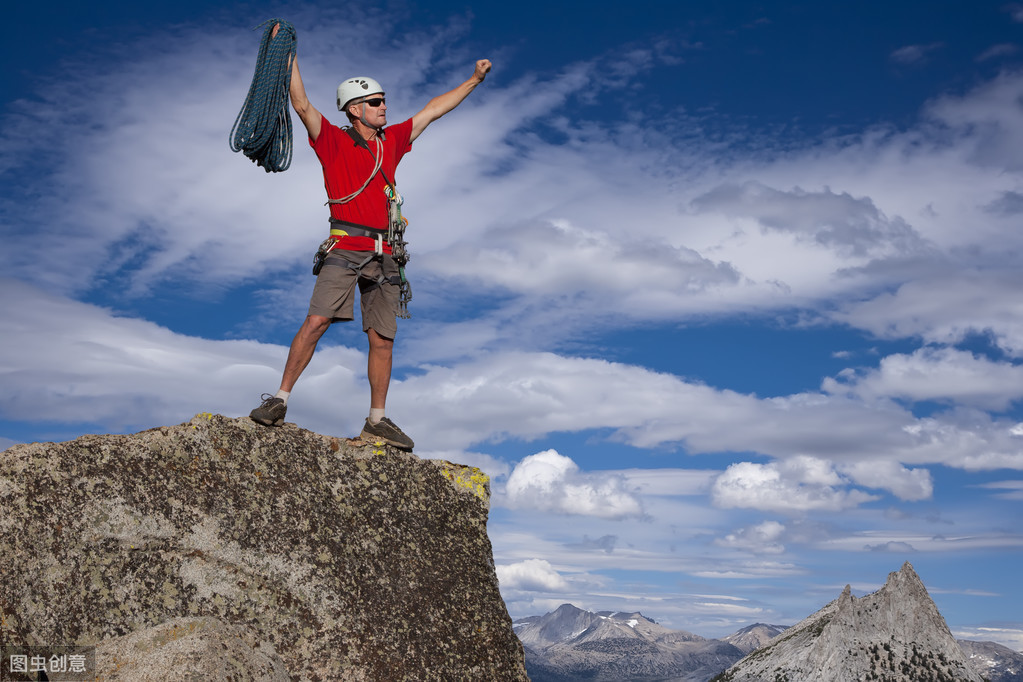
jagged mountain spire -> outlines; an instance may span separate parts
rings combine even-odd
[[[838,598],[749,655],[713,680],[717,682],[755,682],[782,679],[792,682],[818,680],[833,682],[859,682],[863,680],[878,680],[884,682],[982,682],[982,678],[970,669],[961,650],[913,567],[907,561],[899,571],[890,573],[884,586],[876,592],[860,598],[854,597],[848,584]]]

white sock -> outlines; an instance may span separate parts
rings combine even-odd
[[[385,408],[371,408],[369,412],[369,421],[373,424],[377,424],[380,420],[384,418],[385,414]]]
[[[278,390],[274,397],[279,398],[283,400],[285,405],[287,405],[288,399],[290,395],[290,391]]]

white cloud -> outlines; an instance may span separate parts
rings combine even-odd
[[[915,401],[939,400],[1003,411],[1013,401],[1023,396],[1023,367],[979,357],[970,352],[946,347],[926,347],[909,354],[896,354],[882,359],[879,368],[864,373],[846,372],[837,379],[826,378],[822,385],[823,390],[833,393],[852,393],[868,401],[880,398],[900,398]]]
[[[817,510],[836,511],[852,508],[878,498],[861,491],[844,489],[846,484],[827,461],[809,457],[797,457],[790,460],[765,464],[742,462],[730,465],[715,482],[712,492],[712,500],[715,505],[726,508],[748,508],[787,513],[798,513]]]
[[[752,552],[756,554],[779,554],[784,553],[785,547],[780,541],[786,529],[784,525],[775,521],[766,521],[754,526],[738,529],[714,541],[718,546]]]
[[[1012,43],[1001,43],[990,46],[974,59],[978,62],[987,61],[993,59],[1010,56],[1016,54],[1020,50],[1018,46]]]
[[[415,437],[423,452],[467,452],[485,441],[511,437],[531,439],[555,432],[582,432],[597,429],[639,448],[681,445],[691,453],[757,452],[780,459],[808,456],[842,465],[884,459],[902,463],[887,469],[892,492],[913,500],[927,491],[927,474],[901,465],[935,463],[971,469],[1023,468],[1023,432],[1014,421],[996,420],[979,411],[955,410],[918,419],[896,404],[874,405],[854,397],[810,393],[767,399],[714,388],[636,366],[544,353],[508,352],[481,355],[450,367],[424,366],[393,384],[387,410]],[[104,423],[114,430],[182,421],[203,410],[241,416],[257,404],[259,394],[277,389],[287,348],[248,341],[214,341],[175,333],[146,321],[116,316],[108,310],[43,293],[15,280],[7,280],[0,304],[0,341],[5,349],[5,365],[0,368],[6,389],[0,407],[10,420]],[[289,404],[289,418],[323,433],[348,435],[359,428],[368,404],[363,350],[323,344],[298,385]],[[667,477],[657,485],[640,476],[626,488],[627,475],[590,481],[567,469],[558,485],[571,486],[576,513],[594,507],[604,514],[636,514],[636,490],[645,484],[652,494],[666,494]],[[675,476],[678,494],[698,494],[710,475],[698,472]],[[507,465],[482,456],[477,460],[498,476],[508,471]],[[885,488],[884,481],[869,481],[854,467],[841,470],[866,485]],[[427,406],[419,396],[434,397]]]
[[[910,501],[929,499],[933,493],[933,482],[930,472],[924,468],[909,469],[890,459],[877,458],[841,464],[839,468],[841,472],[849,477],[855,484],[875,489],[888,490],[900,499]]]
[[[0,409],[7,420],[102,423],[112,430],[143,428],[183,421],[200,412],[215,412],[233,416],[244,414],[257,405],[260,393],[276,391],[287,348],[243,340],[216,341],[183,335],[143,320],[120,317],[105,309],[45,293],[15,280],[3,279],[4,298],[0,299],[0,345],[6,350],[0,372],[6,390],[0,396]],[[310,418],[323,433],[345,433],[360,424],[368,406],[368,389],[364,389],[365,354],[341,347],[324,347],[316,354],[303,380],[302,388],[289,403],[289,409]],[[331,395],[331,400],[316,399],[316,395]]]
[[[995,492],[993,496],[1000,499],[1019,501],[1023,501],[1023,481],[1017,480],[1011,480],[1007,481],[1001,481],[979,485],[982,488],[994,491],[1005,491],[1003,492]]]
[[[931,53],[943,47],[943,43],[932,43],[927,45],[918,44],[910,45],[899,48],[891,53],[890,58],[897,63],[907,65],[917,64],[925,62]]]
[[[998,346],[1015,357],[1023,356],[1023,304],[1015,294],[1023,284],[1023,277],[1017,272],[1004,269],[994,261],[988,269],[957,268],[955,279],[937,273],[920,277],[899,286],[893,292],[881,294],[868,300],[850,304],[834,314],[835,319],[869,331],[883,338],[910,338],[919,336],[926,342],[937,344],[952,344],[961,341],[972,333],[989,333]]]
[[[507,565],[496,565],[496,572],[502,590],[519,590],[549,592],[564,591],[569,589],[569,584],[546,560],[538,559],[530,559]]]
[[[993,289],[990,284],[1016,270],[992,265],[1017,242],[1007,217],[984,212],[983,206],[1018,188],[1010,173],[1023,146],[1023,125],[1015,104],[1023,78],[1011,72],[960,97],[944,97],[928,106],[924,123],[903,133],[870,130],[858,138],[759,157],[724,153],[692,134],[700,122],[676,111],[661,126],[607,125],[581,117],[548,122],[564,139],[555,143],[522,129],[556,105],[590,97],[599,102],[623,77],[603,67],[613,64],[637,75],[665,56],[649,52],[610,50],[609,55],[566,66],[558,73],[489,80],[459,108],[432,126],[401,167],[414,259],[411,277],[470,297],[472,309],[486,309],[488,293],[498,292],[496,310],[458,326],[473,336],[454,345],[454,353],[507,343],[510,334],[537,345],[600,326],[719,313],[799,308],[838,312],[837,319],[873,331],[945,340],[971,329],[993,329],[1009,348],[1023,348],[1013,282]],[[5,273],[80,291],[113,287],[126,296],[139,296],[168,277],[197,287],[241,285],[266,276],[289,295],[298,286],[280,273],[301,270],[324,230],[320,171],[298,128],[294,165],[287,173],[267,175],[227,149],[226,136],[250,78],[258,34],[208,23],[185,32],[147,38],[153,49],[113,48],[136,56],[113,73],[85,63],[61,82],[39,78],[39,105],[16,104],[6,113],[4,145],[9,163],[21,168],[42,163],[50,174],[21,188],[27,200],[10,203]],[[404,35],[398,49],[372,53],[372,71],[387,85],[395,114],[413,113],[428,96],[460,81],[471,62],[449,40],[468,31],[464,20]],[[370,68],[364,23],[296,9],[307,89],[327,113],[342,51],[353,73]],[[62,243],[75,252],[80,267],[36,269],[51,245],[43,217],[57,212],[44,187],[62,186],[59,202],[75,204],[78,226]],[[31,144],[23,130],[40,125],[40,115],[57,137],[52,147],[66,150],[58,163]],[[958,287],[945,275],[973,266],[982,275],[973,298],[940,296]],[[444,305],[437,294],[417,290],[417,302]],[[623,236],[635,230],[642,214],[642,249]],[[919,281],[922,302],[909,297]],[[877,295],[888,286],[898,295]]]
[[[795,564],[764,560],[721,563],[721,567],[696,571],[692,573],[699,577],[735,580],[749,578],[764,578],[786,576],[796,576],[806,573],[804,569]],[[707,606],[717,607],[717,604],[707,604]]]
[[[905,542],[896,542],[890,541],[881,544],[873,545],[866,545],[865,549],[875,552],[887,552],[901,555],[916,552],[913,546]]]
[[[513,508],[526,508],[559,513],[592,516],[609,519],[618,519],[642,515],[642,507],[638,498],[624,487],[621,476],[596,473],[582,473],[572,460],[551,449],[524,458],[513,470],[506,483],[504,503]]]
[[[890,219],[877,208],[869,197],[854,197],[847,193],[837,194],[827,188],[816,191],[807,191],[797,187],[790,191],[781,191],[753,181],[740,185],[721,185],[693,200],[692,206],[698,213],[717,212],[734,219],[743,218],[754,220],[765,231],[792,234],[797,241],[810,243],[836,252],[852,262],[859,260],[864,263],[870,258],[905,257],[927,252],[931,247],[901,218]]]
[[[1000,533],[931,534],[899,530],[872,530],[852,533],[820,540],[817,544],[818,548],[825,549],[857,552],[907,548],[917,552],[959,552],[963,553],[1006,550],[1014,550],[1023,547],[1023,536]]]
[[[1023,651],[1023,627],[994,627],[977,626],[953,629],[953,635],[958,639],[963,639],[975,641],[992,641],[1007,647],[1016,652]],[[1021,16],[1020,21],[1023,21],[1023,10],[1020,10]]]

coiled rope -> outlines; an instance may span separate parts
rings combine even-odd
[[[292,122],[288,107],[291,76],[290,60],[297,52],[297,39],[294,25],[282,19],[270,19],[254,29],[265,26],[252,81],[246,98],[232,129],[229,140],[231,149],[236,152],[240,151],[267,172],[280,172],[289,169],[292,160],[293,140]],[[279,23],[280,28],[276,36],[271,40],[273,29]]]

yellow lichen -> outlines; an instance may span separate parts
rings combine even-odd
[[[476,467],[460,468],[457,472],[452,472],[451,468],[442,468],[442,475],[457,486],[468,490],[481,499],[485,501],[488,499],[488,492],[489,476]]]

